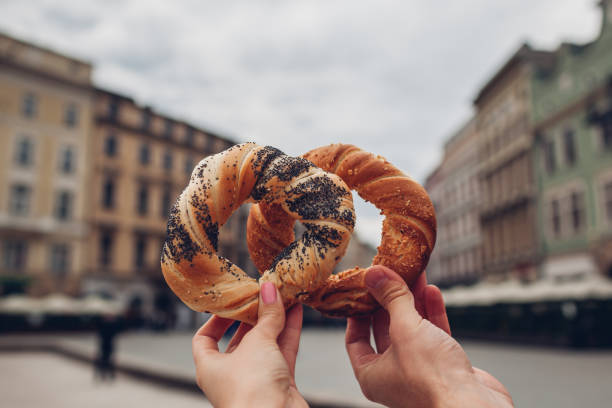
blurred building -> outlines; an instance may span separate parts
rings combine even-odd
[[[474,101],[475,110],[472,145],[476,145],[480,194],[469,196],[470,205],[478,206],[481,238],[481,274],[487,280],[498,281],[510,278],[532,280],[542,277],[559,278],[592,274],[603,271],[609,274],[612,263],[612,147],[612,113],[612,0],[600,1],[602,11],[602,27],[597,39],[585,45],[563,44],[555,51],[534,50],[527,44],[522,45],[481,89]],[[448,262],[456,237],[461,243],[464,233],[452,209],[457,206],[462,188],[460,172],[449,165],[449,145],[457,136],[447,142],[443,161],[428,178],[427,186],[436,207],[440,228],[439,239],[428,269],[430,278],[443,286],[458,283],[456,276],[457,263]]]
[[[356,234],[353,234],[347,247],[345,254],[336,266],[334,272],[338,272],[354,268],[357,266],[364,268],[366,268],[372,265],[372,261],[377,252],[376,248],[361,240],[359,238]]]
[[[128,302],[141,305],[146,309],[152,308],[155,303],[165,303],[158,298],[166,295],[167,289],[161,274],[159,256],[165,238],[168,213],[175,200],[188,183],[193,168],[203,158],[231,147],[234,142],[176,119],[157,113],[148,107],[139,105],[129,97],[98,88],[95,92],[94,128],[92,140],[91,175],[87,191],[91,199],[88,220],[91,226],[88,243],[88,262],[83,286],[84,292],[104,292],[125,298]],[[247,271],[253,270],[246,247],[244,230],[248,213],[246,206],[232,216],[221,231],[219,241],[220,253],[235,262]]]
[[[92,66],[86,62],[0,34],[0,211],[0,293],[25,291],[34,294],[64,291],[72,294],[97,292],[124,299],[146,310],[171,301],[161,275],[159,257],[170,207],[187,184],[192,170],[201,159],[230,147],[234,142],[211,132],[137,104],[132,98],[94,87],[91,80]],[[248,209],[245,205],[220,229],[219,252],[251,274],[256,273],[247,251],[245,237]]]
[[[533,116],[537,143],[535,169],[537,175],[539,200],[538,205],[538,228],[540,232],[540,247],[543,255],[542,272],[545,277],[557,280],[583,278],[602,271],[612,277],[612,2],[606,1],[601,3],[604,11],[601,32],[596,40],[583,45],[563,43],[554,54],[554,63],[536,71],[533,78],[534,102]]]
[[[85,241],[88,236],[86,211],[90,204],[87,188],[89,184],[89,157],[93,95],[91,76],[92,66],[86,62],[0,34],[0,290],[6,292],[27,290],[32,293],[55,291],[75,292],[85,261]]]
[[[428,261],[426,270],[428,282],[444,286],[451,284],[445,278],[447,270],[442,268],[440,252],[439,248],[441,243],[443,234],[440,222],[440,217],[444,204],[444,188],[445,186],[443,174],[441,170],[442,164],[441,162],[427,177],[425,181],[424,186],[434,206],[436,213],[436,218],[438,229],[436,243]]]
[[[477,143],[476,122],[472,119],[445,143],[443,159],[438,167],[427,179],[425,185],[434,204],[438,226],[438,240],[430,259],[427,270],[429,280],[442,286],[473,283],[481,276],[481,241],[479,211],[480,198],[478,177],[479,165]]]
[[[480,164],[479,174],[482,191],[480,214],[483,239],[483,273],[490,280],[502,280],[510,276],[528,280],[537,278],[538,253],[536,243],[536,189],[533,171],[533,136],[531,118],[531,102],[532,98],[531,79],[536,67],[550,63],[552,53],[534,50],[525,43],[481,89],[474,102],[476,109],[476,130],[478,134],[478,153]]]

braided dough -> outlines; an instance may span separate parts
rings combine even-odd
[[[170,214],[161,260],[162,272],[169,286],[179,298],[193,310],[204,311],[253,324],[257,321],[259,285],[235,264],[216,254],[219,228],[244,201],[259,202],[280,213],[291,226],[297,218],[307,229],[299,241],[289,240],[271,259],[261,279],[273,282],[278,287],[287,307],[304,299],[307,294],[322,286],[345,251],[355,220],[351,191],[338,176],[324,172],[305,159],[289,157],[277,149],[245,143],[204,159],[194,169],[189,184],[179,197]]]
[[[384,265],[394,270],[409,284],[413,283],[426,266],[436,238],[436,220],[433,206],[425,189],[383,158],[364,151],[352,145],[335,144],[315,149],[305,154],[305,158],[324,170],[338,175],[365,200],[374,204],[384,216],[381,244],[371,264]],[[370,313],[378,307],[376,302],[368,293],[364,283],[364,269],[358,267],[330,276],[322,287],[310,293],[304,302],[329,316],[350,316]],[[247,242],[254,262],[260,271],[269,267],[276,253],[293,240],[293,231],[286,214],[280,208],[261,203],[251,207],[247,228]]]

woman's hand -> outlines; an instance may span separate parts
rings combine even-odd
[[[255,327],[242,323],[230,341],[225,353],[221,353],[218,348],[218,342],[234,321],[214,316],[195,333],[192,344],[196,370],[197,383],[215,407],[241,407],[252,406],[279,407],[308,406],[297,390],[294,378],[295,366],[302,324],[302,305],[296,305],[289,310],[286,316],[281,297],[273,283],[266,282],[261,285],[259,304],[259,318]]]
[[[473,368],[467,356],[459,344],[451,337],[442,297],[438,289],[426,283],[423,277],[414,287],[417,301],[402,279],[390,269],[377,265],[367,270],[365,280],[370,292],[384,308],[370,317],[348,319],[346,346],[355,374],[363,392],[368,399],[392,407],[512,407],[512,399],[503,385],[489,374],[481,370]],[[370,327],[372,327],[377,351],[370,346]]]

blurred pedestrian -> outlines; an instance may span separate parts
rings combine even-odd
[[[98,353],[94,369],[94,378],[98,379],[102,381],[108,380],[112,381],[115,377],[115,369],[113,355],[115,348],[114,339],[121,329],[119,319],[114,314],[104,314],[98,322]]]

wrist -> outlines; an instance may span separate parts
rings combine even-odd
[[[259,392],[242,393],[233,395],[227,403],[219,405],[222,408],[240,408],[253,406],[254,407],[261,407],[282,408],[293,405],[287,404],[286,398],[281,395],[276,395],[276,393],[272,393],[259,391]]]
[[[478,381],[474,379],[457,385],[455,388],[444,393],[437,394],[434,403],[433,407],[456,408],[468,407],[489,408],[496,408],[500,407],[498,399],[491,394],[491,390],[486,387]]]

